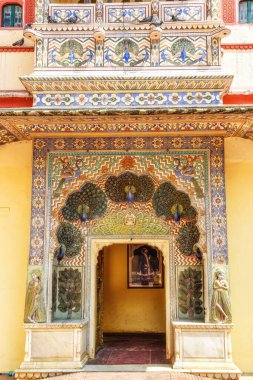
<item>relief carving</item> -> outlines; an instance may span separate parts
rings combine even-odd
[[[232,321],[231,308],[230,300],[228,291],[229,291],[228,283],[225,278],[225,273],[221,270],[217,270],[214,275],[213,290],[212,303],[211,307],[212,315],[212,321],[220,323],[228,323]]]

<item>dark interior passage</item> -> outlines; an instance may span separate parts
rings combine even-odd
[[[139,364],[168,364],[169,362],[166,358],[166,338],[165,334],[161,333],[104,333],[104,347],[97,352],[95,359],[89,360],[88,364],[106,365]]]

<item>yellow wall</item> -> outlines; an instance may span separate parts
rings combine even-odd
[[[0,147],[0,240],[1,244],[0,251],[0,321],[0,372],[17,369],[24,357],[24,330],[22,326],[24,309],[26,278],[27,262],[28,258],[30,213],[30,196],[32,161],[32,146],[31,142],[23,142],[21,143],[14,143]]]
[[[120,244],[116,244],[105,249],[104,272],[104,332],[165,332],[165,293],[164,289],[127,289],[127,245]]]
[[[252,299],[253,291],[253,206],[253,141],[245,140],[238,138],[227,139],[225,144],[226,170],[227,215],[228,223],[228,239],[230,270],[230,279],[233,321],[235,325],[232,337],[233,339],[233,355],[235,363],[245,372],[253,373],[253,303]]]
[[[23,359],[24,349],[24,332],[22,327],[25,293],[30,217],[31,150],[31,142],[21,142],[0,147],[0,239],[1,243],[0,254],[1,259],[0,274],[0,303],[1,307],[0,320],[0,372],[17,368]],[[252,300],[253,288],[252,274],[253,266],[253,202],[252,198],[253,180],[253,142],[237,138],[229,138],[225,144],[227,205],[228,219],[228,238],[230,262],[230,282],[231,286],[233,318],[235,325],[233,335],[233,355],[235,363],[245,372],[253,372],[253,304]],[[107,286],[111,286],[117,276],[117,272],[109,277]],[[142,299],[144,290],[130,290]],[[143,308],[135,301],[135,306],[139,308],[139,313],[143,314]],[[111,304],[115,306],[115,295],[111,294]],[[105,312],[105,319],[112,309]],[[2,207],[10,207],[10,213]],[[124,293],[119,293],[121,298]]]

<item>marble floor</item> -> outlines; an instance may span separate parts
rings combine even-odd
[[[166,359],[165,342],[166,344],[165,334],[146,334],[104,334],[104,347],[100,350],[98,352],[95,359],[89,360],[88,364],[104,365],[145,364],[167,364],[170,362]]]

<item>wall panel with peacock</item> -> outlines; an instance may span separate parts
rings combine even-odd
[[[86,282],[85,269],[88,245],[87,241],[90,236],[135,236],[174,237],[173,258],[176,286],[179,290],[179,282],[197,282],[198,304],[203,305],[184,313],[185,307],[181,305],[178,298],[176,318],[197,320],[204,318],[203,307],[204,281],[207,285],[209,299],[211,292],[212,263],[224,264],[226,260],[226,242],[224,234],[218,239],[225,221],[223,163],[223,140],[219,138],[117,138],[117,148],[110,138],[87,139],[35,139],[33,191],[33,222],[30,263],[36,266],[44,263],[45,270],[44,277],[46,290],[48,280],[52,285],[52,299],[44,298],[52,309],[52,319],[82,319],[86,313],[84,299]],[[49,279],[47,272],[51,262],[53,282]],[[203,276],[205,264],[207,269],[207,278],[199,281],[199,276]],[[46,218],[44,226],[43,212],[46,206]],[[79,150],[85,146],[94,150]],[[128,151],[128,146],[135,147],[134,151]],[[45,240],[40,239],[45,230]],[[159,139],[160,149],[157,145]]]

